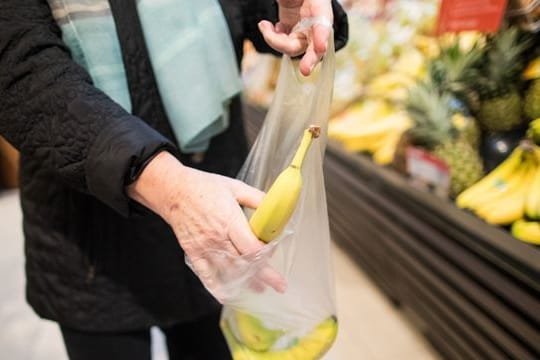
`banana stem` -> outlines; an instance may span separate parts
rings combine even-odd
[[[320,134],[320,126],[311,126],[304,131],[303,137],[299,147],[298,148],[292,161],[290,166],[294,168],[301,168],[303,161],[311,143],[313,138],[318,138]]]

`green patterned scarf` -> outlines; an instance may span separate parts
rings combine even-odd
[[[137,9],[161,98],[173,130],[183,152],[192,153],[205,151],[211,138],[225,130],[228,125],[227,106],[231,98],[241,91],[241,83],[229,30],[217,0],[137,0]],[[48,0],[54,17],[62,31],[63,40],[71,50],[73,59],[88,71],[95,85],[130,113],[131,105],[127,80],[114,20],[107,0]]]

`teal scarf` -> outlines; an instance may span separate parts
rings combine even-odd
[[[220,7],[216,0],[137,0],[137,8],[156,81],[165,110],[182,151],[188,153],[205,152],[211,138],[225,130],[228,125],[228,104],[231,98],[241,91],[241,83],[229,30]],[[71,50],[73,59],[88,71],[95,85],[130,113],[131,107],[128,85],[114,20],[107,0],[48,0],[54,17],[61,28],[64,41]]]

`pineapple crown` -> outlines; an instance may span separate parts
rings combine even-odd
[[[443,91],[457,92],[465,90],[467,86],[465,83],[469,77],[477,75],[479,66],[484,55],[484,49],[478,41],[467,51],[463,51],[460,46],[459,39],[456,38],[453,43],[447,46],[441,46],[439,56],[433,59],[428,65],[430,77],[435,84]]]
[[[412,142],[417,145],[432,149],[438,145],[454,138],[459,134],[452,123],[452,118],[453,112],[451,107],[452,95],[446,92],[440,92],[432,82],[426,81],[417,84],[414,88],[410,89],[405,105],[407,111],[413,121],[414,125],[408,132]]]
[[[500,31],[488,38],[487,49],[482,62],[481,73],[475,80],[476,86],[482,97],[486,97],[486,95],[504,93],[516,86],[519,81],[520,75],[524,66],[522,55],[528,47],[530,41],[522,38],[519,30],[515,27],[510,27]]]
[[[457,36],[450,45],[441,46],[438,57],[432,59],[428,66],[429,76],[432,82],[443,92],[448,92],[466,104],[470,108],[475,108],[477,101],[477,95],[470,85],[471,80],[479,77],[481,64],[485,54],[485,48],[481,42],[481,39],[477,39],[473,45],[467,50],[462,50],[459,39]]]

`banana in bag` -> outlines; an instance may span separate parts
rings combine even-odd
[[[221,326],[235,360],[275,359],[306,360],[323,358],[334,342],[338,327],[336,315],[334,282],[330,251],[330,239],[322,165],[326,142],[327,125],[333,88],[334,68],[333,43],[330,39],[327,55],[308,78],[300,74],[297,62],[286,56],[283,57],[275,95],[260,132],[239,176],[240,180],[267,192],[263,202],[255,212],[246,210],[252,228],[258,237],[268,244],[258,253],[232,260],[222,275],[223,285],[220,290],[220,298],[224,304]],[[287,283],[286,292],[280,293],[268,288],[261,292],[253,291],[252,281],[265,266],[269,266],[282,275]]]

